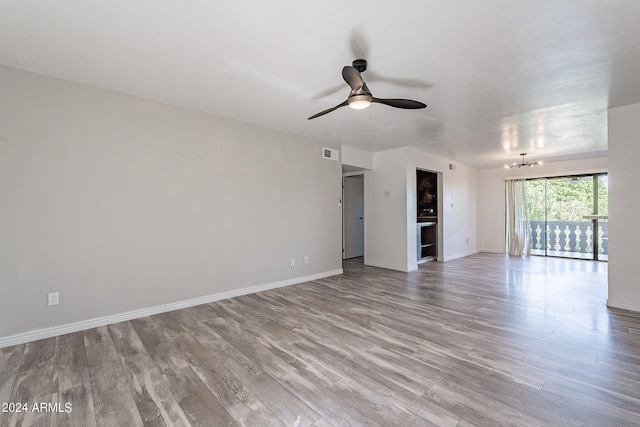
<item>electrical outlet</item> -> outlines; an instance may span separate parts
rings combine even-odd
[[[291,266],[295,266],[295,258],[291,258]]]
[[[49,293],[48,296],[48,306],[60,304],[59,303],[59,293],[57,292],[53,292],[55,293]]]
[[[309,256],[305,256],[304,260],[305,264],[308,264],[309,262]]]

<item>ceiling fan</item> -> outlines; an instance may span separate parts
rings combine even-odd
[[[362,78],[361,73],[367,69],[367,61],[363,59],[357,59],[352,62],[352,66],[345,66],[342,71],[342,75],[346,83],[350,86],[351,90],[347,100],[336,106],[318,113],[308,118],[310,120],[326,114],[335,110],[341,107],[348,106],[353,109],[363,109],[369,107],[371,103],[380,103],[397,108],[406,109],[419,109],[426,108],[427,105],[421,102],[407,99],[384,99],[374,97]]]

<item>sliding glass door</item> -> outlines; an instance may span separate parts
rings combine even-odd
[[[527,194],[528,210],[531,230],[532,254],[538,255],[600,260],[607,260],[608,252],[608,178],[606,174],[591,174],[587,175],[535,179],[527,180]]]

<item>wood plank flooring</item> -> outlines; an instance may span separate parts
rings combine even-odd
[[[410,274],[364,266],[360,260],[345,262],[343,275],[6,348],[0,350],[0,403],[28,403],[27,412],[0,412],[0,426],[317,426],[468,426],[503,425],[526,426],[640,426],[640,313],[606,308],[607,263],[547,258],[514,258],[493,254],[480,254],[446,263],[429,262]],[[44,411],[33,411],[35,403],[51,403]]]

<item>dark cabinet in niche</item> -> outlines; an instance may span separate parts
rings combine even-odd
[[[421,170],[417,170],[417,216],[418,222],[431,221],[435,217],[437,217],[437,173]]]
[[[417,200],[417,260],[422,261],[432,260],[437,258],[438,194],[438,190],[437,173],[421,170],[417,170],[417,178],[416,182]]]

